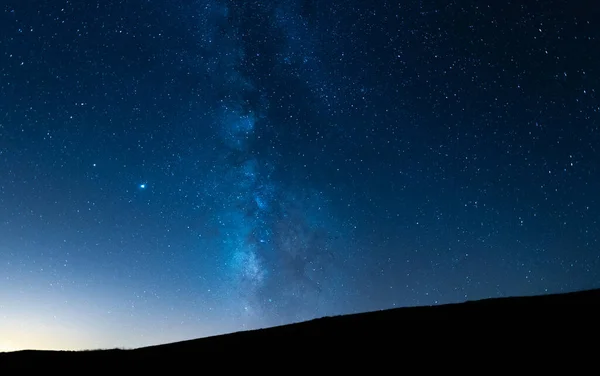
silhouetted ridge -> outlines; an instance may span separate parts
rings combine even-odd
[[[493,342],[499,337],[511,336],[511,340],[527,334],[527,341],[556,341],[560,325],[569,325],[563,336],[571,332],[574,318],[577,325],[587,322],[595,324],[600,313],[600,289],[577,292],[524,297],[497,298],[453,304],[402,308],[323,318],[282,326],[222,335],[130,350],[66,351],[35,351],[29,350],[10,353],[0,353],[0,365],[14,367],[20,370],[41,367],[45,371],[52,367],[62,370],[69,368],[105,367],[128,366],[156,371],[156,367],[168,365],[177,368],[196,363],[200,360],[208,363],[234,355],[243,357],[255,354],[275,354],[279,357],[291,358],[310,353],[326,362],[340,356],[342,349],[351,349],[369,358],[381,351],[389,351],[394,347],[408,352],[426,345],[431,349],[431,339],[436,338],[435,345],[439,347],[441,343],[451,343],[460,336],[479,336],[478,341]]]

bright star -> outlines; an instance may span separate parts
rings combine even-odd
[[[143,184],[139,184],[141,185],[139,186],[141,189],[145,189],[146,188],[146,184],[145,183],[141,183]]]

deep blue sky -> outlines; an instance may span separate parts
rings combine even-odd
[[[18,1],[0,3],[0,349],[134,347],[297,321],[321,316],[406,306],[438,304],[491,297],[559,292],[600,287],[599,219],[600,79],[600,11],[592,2],[542,1],[339,1],[291,0],[248,2],[214,0]]]

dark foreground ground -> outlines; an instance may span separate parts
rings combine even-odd
[[[596,363],[600,330],[600,289],[565,294],[483,300],[440,306],[403,308],[359,314],[323,318],[296,324],[129,350],[104,350],[79,352],[57,351],[23,351],[0,354],[0,374],[15,374],[23,371],[95,373],[204,373],[295,373],[309,371],[313,374],[333,373],[403,373],[428,372],[436,369],[475,368],[486,373],[511,364],[534,364],[532,371],[574,372],[585,365],[586,359]],[[564,360],[577,357],[575,362]],[[485,362],[485,369],[481,369],[481,362]]]

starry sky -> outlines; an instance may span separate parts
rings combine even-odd
[[[201,0],[7,1],[0,3],[0,350],[136,347],[300,321],[317,317],[407,306],[439,304],[492,297],[563,292],[600,287],[600,177],[598,152],[600,148],[600,7],[592,2],[542,1],[442,1],[274,0],[252,1]]]

